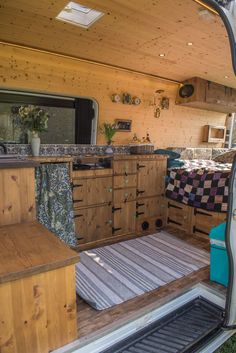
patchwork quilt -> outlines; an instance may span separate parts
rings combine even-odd
[[[166,192],[166,197],[179,202],[198,208],[207,209],[205,210],[220,212],[227,212],[228,192],[231,164],[221,164],[206,160],[196,160],[192,161],[186,161],[185,166],[180,169],[174,169],[168,170]]]

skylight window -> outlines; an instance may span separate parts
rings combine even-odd
[[[65,7],[58,15],[56,19],[86,28],[90,27],[92,24],[104,15],[104,13],[97,11],[74,2],[69,2]]]

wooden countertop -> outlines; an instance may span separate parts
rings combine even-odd
[[[73,162],[73,157],[71,156],[66,155],[64,156],[40,156],[36,157],[30,156],[27,158],[29,159],[36,162],[41,163],[61,163],[65,162],[65,163],[69,162]]]
[[[79,257],[78,253],[72,250],[61,241],[52,233],[36,221],[32,222],[0,227],[0,284],[47,271],[67,266],[79,262]]]
[[[0,169],[11,169],[28,168],[34,168],[39,165],[36,161],[34,161],[26,159],[16,159],[18,158],[13,159],[9,159],[5,158],[6,159],[0,159]]]

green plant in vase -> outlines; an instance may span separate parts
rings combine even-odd
[[[23,131],[29,131],[31,134],[31,143],[32,153],[35,157],[39,155],[40,145],[40,140],[39,133],[47,131],[48,127],[48,123],[49,115],[47,111],[37,106],[32,105],[29,105],[25,106],[21,106],[18,111],[19,119],[19,124],[21,127]]]
[[[112,139],[115,134],[117,131],[117,126],[115,123],[111,123],[105,122],[100,126],[100,133],[104,135],[105,136],[108,147],[107,148],[105,151],[105,153],[110,154],[114,153],[113,152],[111,145],[113,141]]]
[[[113,137],[117,131],[117,127],[115,123],[111,124],[111,123],[104,122],[100,127],[100,133],[104,135],[106,139],[107,144],[110,145],[111,145],[113,141],[112,140]]]

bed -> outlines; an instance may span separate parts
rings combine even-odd
[[[215,212],[227,212],[229,177],[232,164],[230,163],[218,163],[211,160],[185,160],[182,168],[168,168],[166,190],[166,197],[170,199],[193,207]]]

